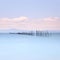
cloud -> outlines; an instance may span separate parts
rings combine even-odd
[[[12,29],[25,30],[60,30],[60,18],[58,17],[51,17],[45,18],[39,19],[41,18],[37,19],[30,19],[27,17],[20,17],[16,18],[0,18],[0,29],[4,29],[2,30],[7,29]]]
[[[60,18],[58,17],[47,17],[49,18],[45,18],[42,20],[49,21],[57,21],[58,20],[59,22]]]
[[[13,18],[9,20],[16,21],[24,21],[29,19],[26,17],[20,17],[18,18]]]
[[[11,29],[16,28],[17,22],[21,23],[21,22],[29,20],[28,19],[28,17],[27,17],[21,16],[23,17],[13,18],[0,18],[0,29],[4,29],[2,30],[7,29]]]
[[[23,16],[22,17],[14,18],[0,18],[0,20],[5,21],[21,21],[28,20],[28,18]]]

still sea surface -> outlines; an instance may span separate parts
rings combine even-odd
[[[31,36],[25,35],[11,34],[0,34],[0,60],[60,60],[60,35],[48,36],[47,37],[45,36],[46,37],[40,36],[42,37],[38,36]]]

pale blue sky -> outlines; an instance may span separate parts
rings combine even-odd
[[[52,17],[60,17],[60,0],[0,0],[0,18],[6,17],[11,18],[9,17],[13,17],[26,16],[30,18],[39,18]]]

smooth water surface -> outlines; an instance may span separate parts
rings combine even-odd
[[[12,34],[0,34],[0,60],[60,60],[60,36],[59,35],[47,37],[34,36],[20,35],[14,34],[16,35]]]

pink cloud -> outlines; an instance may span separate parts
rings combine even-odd
[[[43,18],[43,20],[48,21],[57,21],[58,20],[59,22],[60,18],[58,17],[49,17],[47,18]]]
[[[57,17],[49,18],[51,17],[47,18],[40,19],[36,20],[38,19],[32,20],[34,19],[31,20],[27,17],[19,17],[17,18],[10,18],[12,19],[6,18],[1,18],[0,21],[0,29],[17,29],[21,30],[19,29],[26,30],[60,30],[60,18],[58,17]]]

